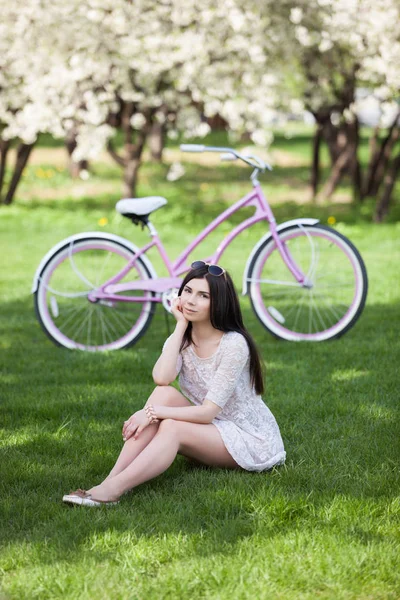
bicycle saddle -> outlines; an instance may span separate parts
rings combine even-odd
[[[135,219],[143,220],[156,210],[167,203],[167,201],[164,197],[152,196],[153,197],[133,198],[122,199],[116,203],[116,209],[121,215]]]

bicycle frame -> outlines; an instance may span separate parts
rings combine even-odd
[[[89,293],[88,299],[93,302],[101,300],[129,302],[143,302],[143,296],[125,296],[120,293],[132,290],[141,290],[161,294],[169,289],[180,287],[182,280],[181,276],[185,274],[190,268],[186,263],[186,259],[193,251],[207,236],[232,215],[240,209],[247,206],[254,206],[256,210],[253,216],[245,220],[231,231],[222,241],[213,255],[205,259],[206,262],[218,263],[225,250],[236,237],[246,229],[259,222],[265,220],[269,223],[270,231],[282,258],[287,267],[297,282],[301,285],[305,280],[305,276],[295,263],[290,254],[285,244],[280,240],[276,225],[276,221],[270,206],[258,182],[257,181],[251,192],[239,200],[210,223],[183,251],[174,262],[171,262],[157,232],[149,221],[149,227],[152,240],[138,251],[121,271],[95,291]],[[138,258],[154,247],[156,247],[171,277],[121,283],[117,283],[129,273]],[[160,295],[147,297],[145,301],[162,302]]]

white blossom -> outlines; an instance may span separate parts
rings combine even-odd
[[[168,172],[166,177],[168,181],[175,181],[181,178],[185,173],[185,169],[181,163],[179,162],[173,162]]]
[[[271,131],[267,131],[259,129],[254,131],[250,134],[251,139],[256,145],[264,148],[266,147],[271,143],[272,139],[272,135]]]
[[[298,7],[296,7],[291,9],[290,14],[290,20],[293,24],[298,25],[302,20],[303,16],[303,12],[302,8]]]
[[[142,129],[142,128],[146,122],[146,117],[141,113],[136,113],[131,117],[130,122],[133,128],[138,130]]]

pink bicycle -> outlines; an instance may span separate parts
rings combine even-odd
[[[291,220],[277,225],[271,209],[258,181],[258,175],[271,167],[258,157],[243,155],[230,148],[183,145],[180,150],[192,152],[219,152],[223,160],[241,160],[254,169],[251,176],[253,187],[249,193],[217,217],[171,262],[159,237],[149,218],[151,213],[167,203],[164,197],[152,197],[124,199],[117,202],[116,209],[135,223],[147,226],[152,240],[141,248],[116,235],[99,232],[86,232],[66,238],[50,250],[42,260],[35,274],[33,286],[36,314],[45,332],[53,342],[66,348],[94,351],[122,349],[136,343],[149,326],[158,303],[169,309],[172,298],[176,296],[182,277],[190,268],[186,262],[188,255],[219,225],[242,207],[254,206],[256,211],[228,234],[212,255],[203,259],[209,263],[219,263],[224,252],[237,235],[258,222],[267,221],[270,229],[256,244],[248,257],[243,276],[243,295],[249,294],[252,307],[262,325],[275,337],[295,341],[320,341],[341,336],[355,324],[365,305],[368,283],[365,265],[358,251],[350,241],[332,228],[319,224],[318,220],[307,218]],[[146,253],[153,247],[157,248],[170,276],[159,278]]]

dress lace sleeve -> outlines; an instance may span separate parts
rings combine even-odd
[[[180,353],[178,355],[176,366],[177,374],[179,373],[182,367],[182,357]],[[165,342],[162,349],[162,353],[167,352],[168,352],[168,343],[170,339],[173,336],[169,336]]]
[[[249,349],[246,340],[241,334],[237,334],[229,342],[224,349],[222,358],[209,387],[205,399],[211,401],[222,409],[232,395],[236,387],[249,358]]]

